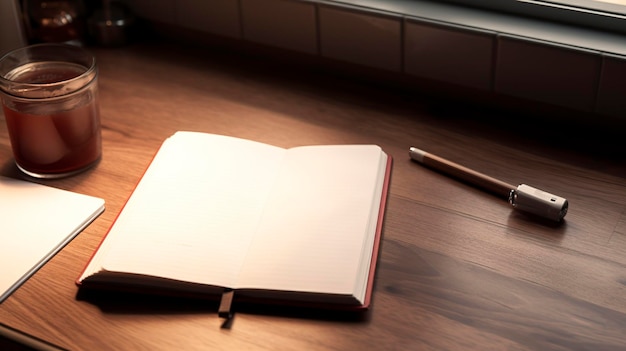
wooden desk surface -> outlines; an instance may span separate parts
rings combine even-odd
[[[561,127],[524,127],[524,121],[475,109],[456,108],[418,95],[405,95],[359,84],[311,70],[297,71],[255,58],[173,46],[138,44],[118,49],[96,49],[100,70],[100,88],[104,157],[96,168],[71,178],[41,183],[106,199],[106,211],[0,306],[0,326],[73,350],[204,350],[208,349],[293,350],[611,350],[626,349],[626,168],[621,141],[597,138],[594,130],[573,132]],[[75,280],[133,189],[161,142],[178,129],[228,134],[285,147],[308,144],[355,143],[378,143],[395,159],[372,309],[360,318],[330,313],[249,308],[238,312],[230,329],[223,329],[213,303],[152,298],[136,298],[113,295],[78,299]],[[523,182],[568,198],[571,205],[565,222],[560,227],[538,222],[512,210],[506,202],[411,162],[406,151],[411,144],[513,184]],[[4,121],[0,125],[0,175],[21,177],[14,165]]]

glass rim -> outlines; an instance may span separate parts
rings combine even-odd
[[[25,46],[14,49],[6,53],[0,57],[0,92],[13,96],[29,99],[45,99],[67,95],[86,86],[97,77],[97,68],[95,56],[84,47],[70,44],[58,43],[40,43]],[[86,70],[75,77],[69,79],[65,79],[50,83],[26,83],[15,81],[5,76],[13,70],[32,62],[45,62],[48,61],[73,63],[84,67]],[[61,95],[45,96],[26,96],[15,92],[41,92],[61,86],[71,86],[75,84],[76,87]],[[82,60],[72,60],[61,57],[60,52],[79,54]],[[11,60],[15,62],[11,70],[4,72],[2,64]],[[40,52],[36,55],[30,55],[27,53],[38,50],[42,51],[49,50],[45,53]],[[58,55],[58,59],[44,59],[45,54],[51,56]],[[31,59],[26,63],[25,59]]]

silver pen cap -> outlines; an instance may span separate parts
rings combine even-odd
[[[524,184],[520,184],[517,188],[512,190],[509,197],[510,204],[516,209],[537,215],[544,218],[559,222],[563,219],[567,212],[568,208],[568,201],[564,198]]]

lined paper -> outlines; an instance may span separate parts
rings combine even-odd
[[[178,133],[165,142],[108,234],[103,248],[98,251],[96,259],[104,270],[129,272],[195,283],[210,283],[221,286],[231,286],[242,263],[271,186],[286,150],[272,146],[228,137],[189,132]]]

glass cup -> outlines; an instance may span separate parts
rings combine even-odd
[[[78,173],[97,163],[102,154],[97,83],[97,68],[95,58],[84,49],[78,46],[63,44],[38,44],[17,49],[8,53],[0,59],[0,89],[4,114],[16,164],[20,170],[31,176],[39,178],[60,178]]]

